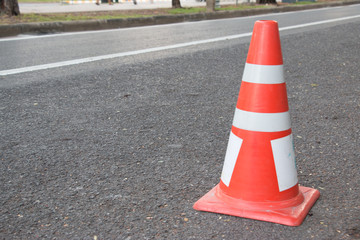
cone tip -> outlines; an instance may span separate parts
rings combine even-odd
[[[254,23],[257,24],[276,24],[277,26],[278,22],[274,20],[258,20]]]
[[[280,39],[278,27],[278,22],[273,20],[259,20],[255,22],[254,27],[253,34],[250,45],[247,59],[247,63],[265,65],[282,65],[283,63],[281,49]]]

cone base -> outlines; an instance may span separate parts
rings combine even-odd
[[[300,204],[288,207],[282,207],[282,202],[277,202],[269,203],[268,207],[264,207],[264,203],[261,203],[257,206],[256,202],[249,202],[241,200],[235,200],[237,204],[234,204],[234,200],[228,201],[229,197],[222,197],[219,184],[200,199],[193,206],[195,210],[211,212],[235,216],[276,223],[291,226],[299,226],[303,221],[310,210],[320,195],[318,190],[306,187],[299,186],[300,194],[303,194],[304,200]]]

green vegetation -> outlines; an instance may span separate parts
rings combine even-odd
[[[302,5],[313,4],[318,3],[314,1],[299,1],[293,4],[298,5]]]
[[[260,8],[265,8],[274,7],[271,5],[252,5],[244,4],[240,4],[236,6],[223,6],[217,10],[232,11],[249,9]]]
[[[191,8],[181,8],[171,9],[167,9],[167,12],[170,14],[186,14],[197,13],[204,12],[207,10],[204,8],[198,7],[195,7]]]
[[[164,15],[169,14],[165,9],[160,12],[152,11],[153,10],[140,11],[134,10],[136,11],[115,11],[107,12],[109,11],[95,12],[57,13],[24,13],[19,16],[14,16],[10,17],[6,15],[0,15],[0,25],[9,24],[23,23],[38,22],[47,22],[70,21],[89,20],[110,19],[131,18],[150,17],[156,15]]]
[[[56,14],[36,14],[30,13],[32,14],[22,14],[20,17],[23,22],[39,22],[60,21],[75,21],[82,20],[101,19],[105,19],[126,18],[131,18],[142,17],[143,15],[136,14],[130,15],[121,15],[123,14],[115,15],[99,15],[95,16],[87,15],[77,15],[65,13],[63,14],[58,13]],[[151,15],[146,15],[149,16]]]
[[[19,3],[56,3],[56,2],[60,3],[60,0],[18,0]]]

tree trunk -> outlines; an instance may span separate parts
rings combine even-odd
[[[18,4],[18,0],[0,0],[0,14],[6,14],[10,16],[16,16],[20,15],[19,5]]]
[[[181,8],[181,5],[180,0],[172,0],[172,8]]]
[[[215,0],[206,0],[206,11],[209,12],[214,12],[215,10]]]

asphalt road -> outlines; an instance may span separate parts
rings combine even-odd
[[[4,239],[360,239],[359,147],[360,91],[359,75],[360,49],[360,28],[359,5],[344,7],[242,18],[129,29],[41,36],[24,36],[0,40],[0,118],[1,200],[0,237]],[[192,210],[192,204],[219,182],[230,129],[253,24],[258,19],[273,19],[279,21],[287,86],[299,179],[299,184],[319,189],[321,196],[301,226],[294,227]]]

